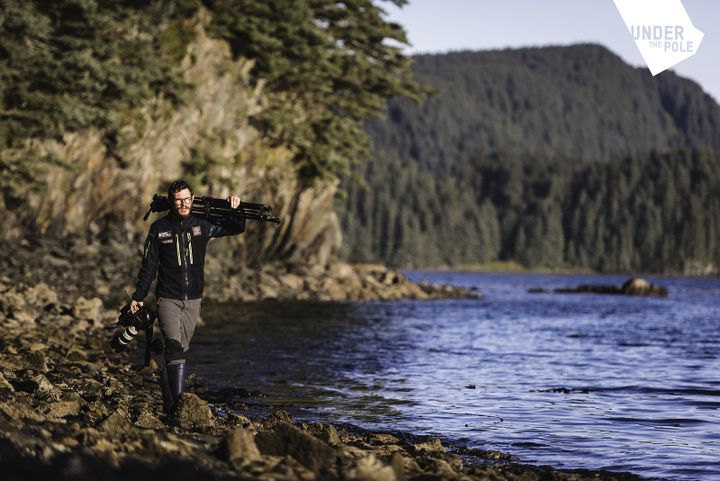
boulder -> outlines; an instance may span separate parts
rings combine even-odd
[[[127,413],[123,409],[118,409],[100,423],[100,429],[113,438],[117,438],[122,436],[131,430],[132,426],[128,419]]]
[[[631,278],[624,283],[621,288],[622,293],[626,295],[647,296],[667,296],[668,292],[666,288],[661,286],[652,284],[645,280],[640,278]]]
[[[161,421],[147,410],[142,410],[135,421],[135,424],[137,427],[149,429],[161,429],[165,426]]]
[[[331,425],[319,423],[312,423],[307,425],[303,425],[304,430],[305,429],[314,436],[331,446],[337,446],[341,443],[340,438],[336,428]]]
[[[256,437],[256,443],[261,453],[265,455],[291,456],[311,471],[318,473],[331,471],[335,463],[335,451],[325,443],[287,422],[279,422],[272,431],[259,432]]]
[[[211,428],[215,426],[215,420],[207,402],[203,400],[193,393],[183,392],[178,400],[175,410],[172,416],[172,423],[184,429]]]
[[[246,429],[238,428],[233,430],[226,436],[221,445],[220,452],[220,457],[229,462],[233,462],[238,464],[242,464],[262,458],[260,452],[255,442],[254,436],[252,432]]]

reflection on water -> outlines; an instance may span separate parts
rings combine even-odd
[[[353,423],[367,428],[401,430],[442,436],[473,447],[504,450],[520,456],[523,462],[549,464],[559,467],[626,470],[643,475],[687,480],[720,478],[720,383],[718,353],[720,326],[716,308],[720,285],[717,280],[657,279],[671,290],[668,299],[564,294],[527,294],[528,287],[566,287],[584,283],[621,284],[622,278],[574,276],[413,273],[410,277],[477,287],[486,294],[486,300],[347,303],[251,303],[204,306],[203,316],[208,324],[196,332],[190,369],[216,390],[234,386],[263,395],[237,398],[261,413],[272,407],[286,409],[299,418]]]

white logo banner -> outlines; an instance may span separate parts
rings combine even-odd
[[[694,26],[680,0],[613,0],[653,76],[658,74],[692,56],[696,53],[705,34]]]

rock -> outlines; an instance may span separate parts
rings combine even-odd
[[[574,288],[558,288],[554,289],[554,292],[559,293],[584,293],[607,294],[620,294],[623,292],[617,286],[613,285],[598,285],[582,284]]]
[[[328,278],[323,279],[320,286],[320,300],[326,301],[335,300],[347,300],[347,293],[337,280],[331,277],[326,277]]]
[[[232,412],[228,412],[228,424],[232,426],[248,427],[252,426],[252,421],[248,417]]]
[[[5,378],[4,374],[0,371],[0,389],[6,389],[10,391],[11,392],[15,392],[15,390],[11,383]]]
[[[398,284],[402,281],[402,276],[397,272],[388,270],[383,276],[382,283],[386,285],[393,285]]]
[[[185,429],[206,428],[210,428],[215,426],[215,419],[206,401],[203,400],[193,393],[183,392],[178,400],[175,410],[172,416],[172,423]]]
[[[329,271],[329,275],[337,279],[345,279],[355,277],[357,277],[355,272],[352,267],[348,264],[340,262],[335,262],[330,266]]]
[[[432,459],[432,471],[437,475],[443,478],[452,478],[458,475],[450,464],[446,461],[442,459]]]
[[[345,475],[348,480],[367,481],[396,481],[398,478],[395,470],[391,465],[386,465],[377,459],[374,454],[357,460],[354,467],[346,471]]]
[[[152,415],[149,411],[143,410],[139,415],[135,421],[135,425],[142,428],[151,429],[160,429],[164,428],[164,424],[156,417]]]
[[[307,430],[314,436],[331,446],[336,446],[340,444],[340,439],[337,430],[334,426],[320,423],[313,423],[308,425],[307,426]]]
[[[281,284],[286,288],[292,291],[299,291],[303,289],[304,283],[303,278],[295,274],[290,273],[279,276],[278,278]]]
[[[276,410],[270,415],[268,420],[272,423],[284,422],[292,424],[292,420],[289,414],[284,410]]]
[[[395,445],[400,444],[400,440],[395,436],[391,434],[383,433],[375,433],[370,436],[370,440],[372,444],[381,445],[386,445],[391,444]]]
[[[44,352],[40,351],[34,351],[29,353],[26,357],[27,360],[32,369],[45,373],[49,370],[47,362],[47,358]]]
[[[42,373],[32,378],[32,381],[37,384],[37,388],[34,393],[41,395],[40,396],[48,399],[59,400],[60,398],[60,392]]]
[[[123,409],[118,409],[100,423],[100,429],[110,436],[113,437],[120,437],[128,433],[132,427],[128,419],[127,413]]]
[[[59,418],[63,418],[69,416],[74,416],[78,414],[80,409],[80,403],[76,401],[59,401],[48,404],[46,414],[48,417]]]
[[[528,289],[528,293],[537,294],[544,294],[549,292],[548,289],[540,287],[536,287],[538,288],[530,288]]]
[[[46,418],[35,412],[32,407],[24,403],[10,402],[6,403],[4,402],[0,402],[0,414],[4,415],[7,418],[14,421],[27,420],[37,422],[45,422]]]
[[[620,287],[613,285],[605,285],[583,284],[573,288],[556,288],[553,292],[560,293],[583,293],[606,294],[625,295],[648,296],[667,296],[668,292],[666,288],[661,286],[650,284],[646,280],[638,278],[631,278]]]
[[[335,464],[335,451],[325,443],[287,422],[280,422],[275,426],[274,430],[257,433],[256,442],[261,453],[265,455],[291,456],[307,468],[315,473],[330,472]]]
[[[434,439],[431,441],[419,443],[414,445],[414,448],[417,453],[446,453],[445,449],[439,439]]]
[[[65,357],[70,361],[86,361],[88,358],[87,353],[82,349],[75,345],[72,345],[68,350]]]
[[[231,431],[224,439],[220,449],[220,454],[223,459],[229,462],[236,462],[240,464],[248,463],[261,458],[260,452],[256,444],[252,432],[246,429],[238,428]]]
[[[75,317],[80,320],[100,320],[103,307],[102,299],[96,298],[88,299],[84,297],[80,296],[75,301],[72,306],[72,312]]]
[[[667,296],[668,292],[666,288],[664,287],[652,284],[645,280],[640,278],[631,278],[624,283],[621,288],[622,293],[626,295],[647,296]]]
[[[59,301],[58,294],[43,282],[39,282],[36,286],[28,288],[25,294],[28,303],[42,309],[48,309],[59,305]]]

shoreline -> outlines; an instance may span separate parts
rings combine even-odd
[[[639,272],[635,273],[619,272],[603,272],[579,270],[499,270],[490,270],[466,268],[457,267],[459,268],[427,268],[409,269],[397,268],[404,275],[410,273],[456,273],[479,274],[543,276],[547,275],[568,276],[622,277],[627,278],[637,277],[648,278],[671,279],[699,279],[703,280],[720,279],[720,273],[704,275],[700,274],[658,273],[653,273]]]
[[[120,479],[129,476],[142,480],[170,472],[176,479],[377,480],[538,480],[542,479],[565,480],[639,481],[644,479],[634,474],[599,471],[562,471],[519,463],[507,454],[445,445],[438,439],[394,431],[376,432],[317,422],[301,423],[292,420],[285,411],[276,411],[265,417],[249,418],[239,413],[243,407],[233,402],[232,387],[229,392],[211,392],[189,375],[187,393],[182,396],[175,415],[163,416],[156,370],[131,363],[134,352],[115,354],[109,346],[111,334],[103,328],[115,319],[115,312],[103,308],[101,299],[77,299],[72,305],[60,302],[58,294],[47,286],[12,292],[7,284],[1,284],[3,321],[0,325],[0,460],[9,479],[84,478]],[[32,314],[16,308],[24,301],[38,309]],[[220,399],[209,405],[203,398]]]

